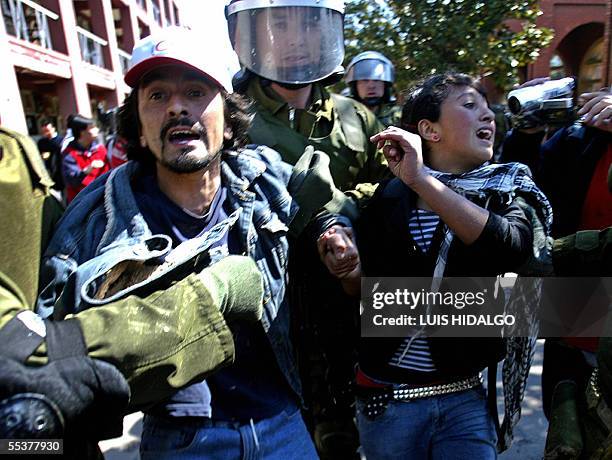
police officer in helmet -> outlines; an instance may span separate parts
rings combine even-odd
[[[331,94],[324,88],[337,73],[344,57],[343,30],[344,1],[337,0],[233,0],[227,8],[228,24],[231,40],[243,69],[235,79],[236,90],[249,96],[255,103],[255,121],[248,135],[252,143],[267,145],[279,151],[285,161],[294,164],[309,144],[331,156],[331,171],[337,186],[344,191],[361,182],[376,182],[388,173],[383,155],[369,141],[369,137],[382,129],[373,115],[363,104],[344,97]]]
[[[369,109],[357,100],[331,93],[325,88],[336,76],[344,57],[343,30],[344,1],[337,0],[233,0],[226,10],[231,41],[243,68],[234,84],[236,90],[250,97],[254,104],[255,111],[253,123],[248,135],[250,142],[269,146],[280,153],[284,161],[294,164],[309,145],[330,157],[330,170],[336,186],[341,190],[350,190],[360,183],[362,192],[367,194],[372,187],[362,183],[375,183],[389,175],[384,155],[368,139],[384,128]],[[306,409],[304,415],[314,436],[320,458],[352,458],[358,446],[356,431],[353,425],[351,382],[353,378],[354,343],[358,333],[356,314],[358,307],[351,304],[336,281],[330,277],[318,260],[315,247],[303,238],[293,242],[290,260],[292,313]]]
[[[401,108],[394,103],[395,99],[393,95],[393,84],[395,80],[395,70],[391,61],[381,53],[374,51],[364,51],[353,58],[347,68],[345,80],[349,87],[351,97],[363,103],[374,112],[380,121],[386,126],[399,126],[401,118]]]

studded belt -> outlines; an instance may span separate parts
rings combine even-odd
[[[365,402],[363,414],[369,418],[373,418],[381,414],[385,411],[390,400],[405,401],[448,394],[467,390],[481,385],[483,381],[482,376],[479,374],[474,376],[460,380],[448,383],[416,387],[404,385],[398,387],[374,388],[361,387],[357,392],[358,396]]]

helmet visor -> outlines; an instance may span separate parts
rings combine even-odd
[[[378,80],[390,83],[393,83],[394,79],[393,70],[388,64],[380,60],[374,59],[366,59],[356,63],[347,71],[346,81],[349,82],[361,80]]]
[[[344,56],[343,31],[343,18],[340,12],[328,8],[297,6],[286,6],[241,10],[230,16],[230,29],[234,34],[233,38],[235,50],[242,65],[258,75],[276,82],[295,84],[311,83],[329,76],[342,63]]]

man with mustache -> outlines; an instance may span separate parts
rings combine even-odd
[[[154,288],[145,296],[127,296],[94,309],[85,310],[63,321],[43,320],[33,313],[38,288],[40,256],[46,247],[63,209],[50,192],[53,183],[31,138],[0,126],[0,195],[5,198],[0,204],[0,250],[0,439],[45,438],[63,439],[63,459],[99,458],[97,440],[115,437],[121,434],[124,414],[129,402],[134,409],[175,393],[177,389],[194,380],[202,378],[233,359],[234,349],[231,333],[223,318],[231,315],[261,317],[261,276],[251,258],[235,256],[184,278],[167,289]],[[155,329],[141,327],[144,320],[166,330],[166,337],[161,341]],[[252,288],[243,292],[234,288],[236,283],[246,283]],[[173,308],[177,298],[183,299],[180,312]],[[186,358],[192,355],[198,356],[197,362]]]
[[[81,192],[59,227],[45,257],[47,287],[40,302],[48,304],[59,290],[78,310],[97,305],[146,288],[171,283],[179,274],[219,263],[238,253],[252,258],[261,272],[264,286],[263,317],[256,323],[238,319],[230,322],[236,353],[235,363],[204,380],[193,384],[146,410],[141,448],[142,459],[193,458],[316,458],[316,452],[300,414],[300,384],[289,340],[289,310],[285,294],[288,247],[287,232],[300,230],[291,225],[296,215],[307,221],[307,205],[300,208],[288,192],[287,183],[297,197],[308,180],[280,160],[280,156],[269,148],[244,145],[250,120],[247,101],[232,92],[231,77],[224,59],[213,47],[200,47],[192,53],[193,44],[203,42],[202,38],[185,29],[170,28],[141,40],[135,47],[125,80],[133,89],[119,112],[119,133],[126,141],[129,161]],[[309,203],[313,212],[331,198],[331,193]],[[246,281],[234,288],[240,292],[260,289]],[[311,154],[307,159],[308,166],[316,164],[318,156]],[[159,329],[160,340],[164,340],[165,330]],[[177,310],[184,299],[177,298]],[[142,326],[156,328],[156,323]]]

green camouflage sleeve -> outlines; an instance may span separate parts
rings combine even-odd
[[[116,366],[128,380],[132,391],[131,407],[141,407],[167,397],[179,388],[190,383],[201,380],[218,368],[232,362],[234,355],[233,337],[220,312],[225,293],[216,293],[218,297],[213,297],[213,291],[205,287],[198,276],[192,274],[169,288],[154,293],[144,298],[134,296],[100,307],[85,310],[74,316],[80,321],[90,357],[104,360]],[[213,270],[214,266],[204,270]]]
[[[553,248],[553,263],[555,274],[559,276],[610,276],[612,272],[612,227],[600,231],[592,230],[579,231],[575,234],[554,240]]]
[[[146,297],[133,296],[102,306],[82,311],[66,318],[76,318],[81,325],[89,357],[110,362],[121,371],[130,385],[132,395],[130,403],[132,408],[138,408],[165,398],[184,385],[201,380],[217,369],[232,362],[234,357],[233,337],[220,311],[226,293],[208,289],[201,281],[201,275],[192,274],[168,288],[154,292]],[[28,309],[10,289],[0,285],[0,319],[5,323],[19,311]],[[28,360],[29,365],[42,365],[48,362],[44,342]],[[213,266],[203,271],[215,270]]]

